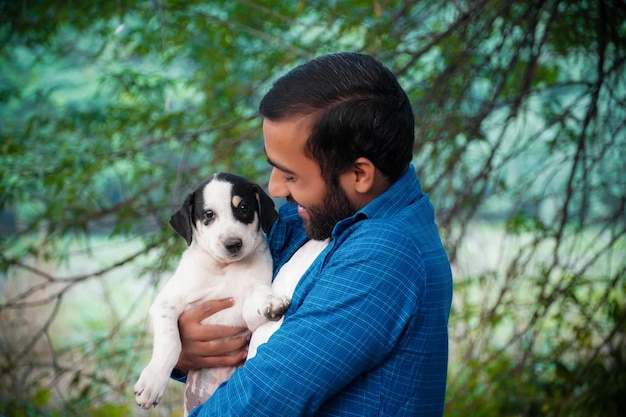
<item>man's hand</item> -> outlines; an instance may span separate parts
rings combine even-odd
[[[182,350],[175,368],[186,374],[190,370],[220,366],[235,366],[243,362],[246,358],[250,332],[244,327],[233,327],[218,325],[202,325],[201,321],[219,311],[233,306],[234,299],[225,299],[208,301],[182,313],[178,321]]]

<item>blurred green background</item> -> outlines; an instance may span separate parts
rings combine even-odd
[[[193,186],[216,170],[231,171],[265,184],[269,171],[263,154],[258,102],[274,78],[296,65],[323,53],[352,50],[374,54],[396,73],[413,103],[416,119],[415,164],[423,185],[436,205],[438,223],[453,266],[456,290],[450,324],[451,345],[446,416],[625,416],[626,408],[626,4],[623,0],[327,1],[74,1],[0,0],[0,416],[164,416],[181,414],[181,384],[171,383],[164,403],[148,413],[135,407],[132,386],[149,357],[151,340],[146,310],[186,245],[166,224],[170,216]]]

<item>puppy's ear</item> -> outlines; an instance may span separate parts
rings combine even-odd
[[[259,214],[260,224],[264,232],[268,234],[271,228],[273,223],[278,216],[274,203],[270,196],[266,194],[260,186],[254,183],[254,187],[256,194],[259,207]]]
[[[195,192],[188,195],[180,209],[172,215],[169,222],[173,229],[185,239],[188,245],[190,245],[192,241],[193,231],[192,219],[193,203],[195,196]]]

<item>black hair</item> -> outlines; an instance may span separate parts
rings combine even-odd
[[[404,172],[412,158],[414,139],[414,115],[408,98],[393,73],[373,56],[352,52],[342,52],[318,57],[295,68],[275,81],[272,87],[262,99],[259,108],[262,116],[273,121],[283,120],[296,115],[316,115],[306,147],[307,154],[319,163],[323,175],[326,180],[336,182],[340,174],[349,169],[358,157],[364,157],[370,160],[391,182],[395,182]]]

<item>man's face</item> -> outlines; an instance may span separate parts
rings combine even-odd
[[[285,197],[289,202],[298,204],[298,213],[304,222],[307,233],[311,239],[322,240],[328,238],[335,224],[339,221],[355,213],[355,205],[350,200],[341,184],[337,185],[331,184],[327,185],[322,176],[318,163],[305,155],[305,145],[310,132],[312,116],[295,116],[284,120],[274,122],[264,118],[263,127],[265,150],[268,161],[273,168],[270,177],[268,189],[271,196],[275,198]]]

